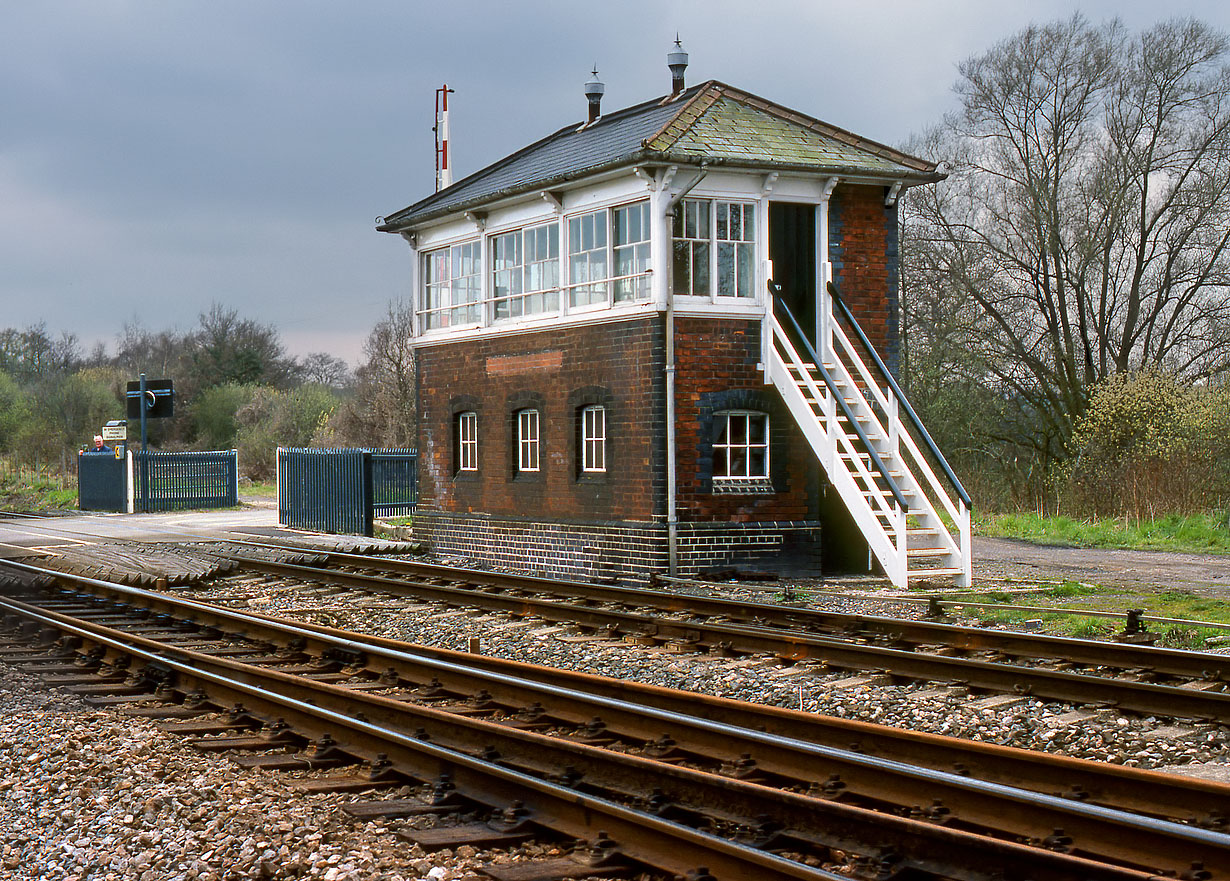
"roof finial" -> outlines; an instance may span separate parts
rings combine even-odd
[[[684,73],[688,65],[689,54],[683,50],[680,38],[677,31],[675,42],[675,48],[668,52],[667,60],[672,76],[672,88],[671,97],[675,97],[684,90]]]
[[[600,105],[605,89],[604,85],[599,79],[595,61],[591,79],[584,84],[584,93],[589,103],[587,124],[596,121],[600,115]]]

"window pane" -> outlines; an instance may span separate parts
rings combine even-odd
[[[736,285],[734,261],[734,245],[719,241],[717,250],[718,258],[717,270],[718,274],[718,296],[732,296],[736,294],[735,284]]]
[[[691,266],[691,245],[685,241],[675,241],[673,249],[673,285],[675,294],[692,294]]]
[[[609,276],[607,264],[608,258],[606,247],[608,218],[606,211],[599,211],[570,219],[570,230],[581,229],[579,236],[573,236],[573,244],[569,256],[570,306],[578,307],[606,303],[608,296],[608,285],[604,282]]]
[[[591,406],[583,409],[581,415],[581,429],[582,471],[605,471],[605,409],[600,406]]]
[[[459,470],[466,471],[477,471],[477,415],[473,410],[459,414],[458,419],[459,458]]]
[[[694,280],[692,287],[692,292],[701,296],[710,296],[710,282],[709,257],[710,252],[708,243],[698,243],[693,244],[693,258]]]
[[[743,297],[754,297],[753,266],[754,246],[750,244],[741,244],[737,246],[738,265],[737,270],[737,295]]]
[[[767,427],[767,417],[762,415],[753,414],[749,414],[748,418],[749,436],[749,442],[756,444],[764,444],[766,440],[765,432]]]

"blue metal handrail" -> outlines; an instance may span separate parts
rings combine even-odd
[[[956,491],[958,496],[967,507],[972,509],[972,502],[971,498],[951,468],[912,407],[904,393],[870,342],[850,310],[843,301],[835,285],[830,281],[827,285],[828,291],[855,332],[865,350],[869,353],[882,377],[886,380],[899,402],[904,408],[910,421]]]
[[[909,507],[903,494],[848,405],[833,379],[818,356],[785,303],[774,297],[775,303],[785,314],[798,339],[802,344],[807,355],[811,357],[828,390],[842,410],[843,414],[854,429],[867,450],[874,465],[903,511],[908,511]]]

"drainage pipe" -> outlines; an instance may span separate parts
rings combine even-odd
[[[702,162],[697,174],[689,184],[669,199],[665,211],[667,244],[665,273],[666,281],[665,334],[666,451],[668,558],[668,573],[672,578],[678,574],[678,523],[676,503],[676,414],[675,385],[676,373],[674,335],[674,319],[673,250],[669,240],[673,233],[673,222],[678,205],[707,175],[706,163]]]

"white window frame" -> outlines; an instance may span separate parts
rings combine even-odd
[[[605,473],[607,469],[606,464],[606,407],[599,405],[590,405],[581,409],[581,431],[582,473]]]
[[[611,239],[612,227],[610,211],[607,207],[572,215],[566,218],[568,279],[565,301],[567,311],[576,312],[608,307],[611,299]],[[579,294],[584,294],[587,299],[583,302],[576,301]],[[599,274],[595,274],[595,266],[600,264]]]
[[[727,303],[752,303],[757,301],[757,265],[760,243],[755,233],[762,225],[759,215],[760,203],[753,199],[707,197],[683,199],[677,207],[675,218],[669,230],[671,238],[670,254],[673,263],[682,245],[687,244],[688,290],[672,290],[670,295]],[[733,268],[733,291],[722,291],[721,268],[728,258]],[[706,276],[699,288],[696,282],[698,265]],[[683,275],[676,266],[673,276],[677,287]],[[739,270],[740,262],[746,270],[741,276]]]
[[[746,301],[754,301],[757,289],[755,284],[757,243],[755,233],[757,225],[757,204],[736,200],[714,200],[715,223],[712,228],[714,237],[714,262],[712,276],[715,298],[731,298]],[[722,293],[723,265],[726,259],[731,260],[733,292]]]
[[[482,250],[480,238],[474,238],[422,252],[422,282],[419,287],[416,315],[419,327],[425,332],[453,327],[479,325],[482,319]],[[467,256],[472,261],[471,272],[463,272]],[[468,287],[472,291],[473,297],[466,297]],[[437,301],[432,305],[433,291]]]
[[[535,473],[540,471],[540,418],[539,411],[534,408],[528,408],[517,411],[517,473]]]
[[[715,413],[713,418],[726,421],[724,429],[717,434],[717,438],[725,438],[724,442],[715,439],[713,445],[713,480],[720,482],[735,482],[767,479],[770,474],[770,429],[769,414],[760,411],[735,409]],[[752,442],[752,419],[763,420],[762,441]],[[762,452],[763,467],[753,472],[753,452]],[[736,467],[737,456],[742,453],[742,468]],[[735,432],[738,423],[742,423],[742,432]],[[724,463],[723,468],[719,469],[719,461]],[[742,440],[735,439],[740,433]]]
[[[489,247],[491,263],[486,280],[489,284],[490,322],[494,324],[559,315],[561,289],[559,281],[561,272],[560,225],[559,221],[550,221],[490,235]],[[509,292],[500,295],[497,280],[502,278]],[[545,248],[546,258],[539,254],[539,248]],[[537,259],[531,260],[531,249]],[[500,313],[505,306],[505,314]]]
[[[652,208],[649,199],[612,207],[609,215],[612,256],[609,265],[616,275],[612,282],[612,304],[646,302],[652,297],[651,276],[653,262],[652,247]]]
[[[478,472],[478,415],[476,411],[465,411],[457,414],[458,460],[458,472]]]
[[[652,204],[649,200],[639,199],[634,201],[572,213],[564,218],[566,277],[563,313],[581,313],[627,305],[648,303],[652,298],[651,282],[653,267],[652,238]],[[640,237],[616,242],[617,218],[627,216],[626,228],[633,232],[639,227]],[[573,247],[573,230],[576,223],[582,224],[577,251]],[[586,238],[583,224],[591,217],[595,218],[591,237]],[[592,288],[585,302],[575,302],[576,292]],[[588,270],[599,260],[602,264],[602,276],[596,275]],[[599,218],[603,229],[603,243],[599,245],[597,231]],[[625,264],[626,272],[619,269],[620,263]],[[632,223],[632,211],[638,214]]]

